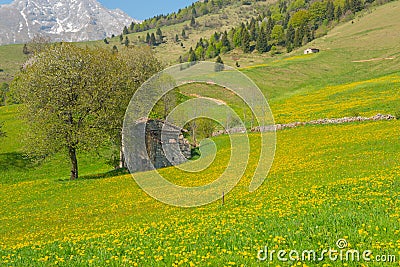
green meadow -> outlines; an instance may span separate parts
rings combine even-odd
[[[249,193],[249,185],[257,165],[260,152],[260,134],[249,133],[251,152],[244,175],[236,187],[225,196],[224,205],[221,200],[198,208],[184,208],[169,206],[150,197],[140,188],[130,174],[112,170],[101,155],[82,153],[78,154],[81,178],[75,181],[69,181],[69,161],[65,154],[57,154],[45,159],[29,158],[24,153],[25,126],[19,117],[18,105],[0,107],[0,121],[7,136],[0,140],[0,266],[355,266],[400,266],[400,120],[359,122],[336,125],[306,126],[278,131],[275,158],[269,173],[261,187],[254,192]],[[395,115],[400,113],[400,19],[400,3],[395,1],[363,13],[351,22],[340,24],[323,37],[315,40],[309,46],[321,48],[320,54],[302,55],[303,48],[286,55],[258,58],[255,54],[244,60],[240,70],[253,80],[268,99],[276,123],[282,123],[351,116],[372,116],[378,113]],[[231,156],[230,136],[222,135],[211,139],[218,149],[215,160],[206,171],[196,174],[187,174],[172,167],[159,170],[170,181],[183,186],[198,186],[213,181],[224,170]],[[191,97],[195,94],[225,101],[239,113],[242,102],[228,91],[215,86],[194,84],[180,88],[182,94]],[[347,246],[342,250],[372,251],[367,260],[333,260],[326,256],[322,260],[302,258],[302,251],[315,250],[319,256],[322,251],[331,249],[338,250],[332,255],[340,257],[337,240],[346,240]],[[258,258],[266,248],[275,253],[265,261]],[[280,249],[286,252],[287,261],[279,260],[277,254]],[[226,63],[232,63],[232,54],[226,54],[223,58]],[[7,55],[7,47],[0,47],[0,55]],[[300,252],[289,259],[288,253],[293,250]],[[17,71],[18,67],[10,63],[8,69]],[[258,62],[251,62],[251,57],[257,57]],[[206,152],[202,160],[208,160]]]

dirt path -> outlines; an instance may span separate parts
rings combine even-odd
[[[396,58],[393,57],[390,57],[386,58],[375,58],[363,60],[360,60],[353,61],[351,62],[355,63],[369,62],[373,61],[388,60],[392,60]]]
[[[214,102],[218,105],[227,105],[227,103],[225,101],[218,99],[207,97],[202,96],[197,94],[190,94],[187,96],[194,96],[192,97],[207,99]]]

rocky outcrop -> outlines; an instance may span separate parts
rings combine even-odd
[[[19,43],[25,43],[29,41],[36,35],[50,37],[51,41],[78,41],[99,40],[114,34],[119,34],[123,27],[128,25],[135,20],[122,11],[117,9],[113,10],[108,9],[103,6],[96,0],[15,0],[10,4],[0,5],[0,45]]]

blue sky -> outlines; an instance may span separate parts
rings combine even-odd
[[[186,6],[190,5],[196,1],[190,0],[174,0],[170,1],[162,0],[124,0],[97,0],[101,3],[106,7],[113,9],[118,8],[124,11],[133,18],[141,20],[160,14],[165,14],[170,13]],[[12,0],[0,0],[0,4],[4,4],[12,2]]]

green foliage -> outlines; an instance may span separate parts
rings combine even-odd
[[[241,46],[244,53],[248,53],[252,52],[250,50],[250,35],[247,29],[245,29],[242,34],[242,44]]]
[[[152,111],[152,118],[160,119],[165,120],[170,113],[177,105],[179,103],[180,97],[179,91],[176,88],[163,95],[153,108]],[[167,89],[176,87],[176,83],[174,79],[169,75],[164,73],[158,80],[159,84],[157,85],[161,90],[161,92],[166,92]]]
[[[261,28],[256,41],[256,50],[260,53],[264,53],[268,51],[269,49],[267,37],[267,35],[264,29],[265,28]]]
[[[100,49],[79,48],[71,44],[62,43],[53,45],[49,50],[40,54],[24,69],[17,76],[12,84],[12,89],[23,102],[23,117],[30,129],[26,147],[30,153],[45,155],[56,153],[60,151],[68,151],[73,166],[71,170],[71,179],[76,179],[78,175],[76,155],[76,150],[97,150],[108,140],[120,141],[118,137],[122,128],[122,121],[124,113],[133,90],[139,86],[139,82],[145,80],[159,68],[158,62],[147,52],[128,50],[124,53],[112,53],[108,50]],[[145,64],[146,68],[142,69]]]
[[[192,48],[192,46],[189,51],[188,62],[193,62],[197,61],[197,58],[195,53]]]
[[[218,56],[216,60],[215,69],[216,72],[223,71],[224,69],[224,64],[223,66],[224,62],[222,60],[220,56]]]
[[[395,116],[397,120],[400,120],[400,110],[398,110],[395,112]]]
[[[150,46],[155,46],[157,45],[157,41],[154,33],[151,33],[149,43]]]
[[[274,26],[271,33],[271,40],[275,45],[279,45],[283,43],[285,37],[284,32],[283,26],[281,25],[274,25]]]
[[[79,48],[69,44],[64,43],[59,45],[53,45],[49,50],[38,55],[32,63],[19,73],[12,84],[12,89],[17,93],[24,104],[23,116],[30,129],[30,135],[27,146],[31,153],[38,153],[42,155],[58,152],[65,149],[69,152],[73,166],[71,173],[71,179],[76,179],[78,175],[76,159],[76,149],[82,149],[87,150],[99,148],[106,140],[106,133],[102,131],[106,104],[113,97],[112,87],[115,91],[117,85],[107,77],[118,74],[116,68],[122,67],[115,60],[112,54],[102,50],[94,51]],[[106,62],[113,63],[107,66]]]
[[[38,54],[47,50],[50,44],[50,38],[37,34],[26,44],[24,45],[23,49],[23,53],[27,55],[34,55]]]
[[[7,136],[6,135],[6,133],[2,130],[3,126],[3,122],[0,122],[0,138]]]
[[[299,10],[292,15],[290,21],[289,19],[289,24],[293,26],[294,28],[303,27],[306,25],[311,18],[311,15],[309,11],[307,10]]]
[[[5,106],[7,101],[7,95],[9,91],[9,85],[5,82],[1,84],[0,89],[0,106]]]
[[[157,28],[156,32],[157,42],[162,43],[163,41],[163,34],[160,28]]]
[[[251,44],[255,42],[255,49],[261,53],[268,52],[273,44],[277,50],[285,50],[290,53],[294,48],[299,47],[308,43],[317,37],[324,35],[332,25],[331,21],[341,19],[343,13],[347,12],[345,18],[349,19],[354,12],[360,11],[363,7],[360,3],[361,0],[346,0],[343,12],[340,4],[331,0],[325,1],[311,1],[298,0],[289,2],[281,1],[275,4],[271,4],[268,10],[261,15],[253,17],[249,21],[231,29],[228,33],[214,33],[210,38],[210,45],[214,44],[216,47],[203,46],[206,51],[205,58],[209,58],[217,56],[221,53],[225,53],[235,48],[241,48],[244,53],[249,53],[251,49]],[[218,42],[219,36],[222,36],[222,44]],[[200,53],[197,53],[198,58]],[[287,49],[280,49],[281,47]]]
[[[218,124],[213,120],[212,119],[204,118],[199,118],[201,119],[197,119],[197,136],[199,139],[199,140],[212,137],[212,135],[216,130]]]

